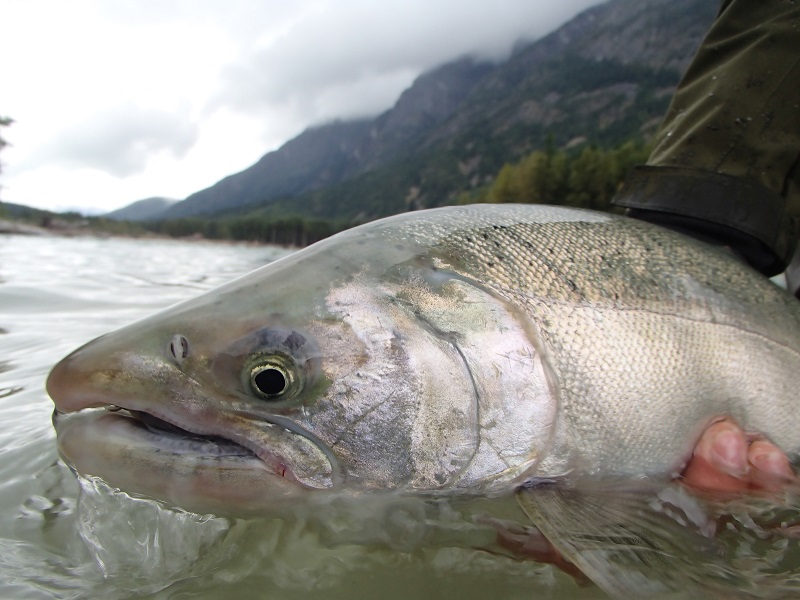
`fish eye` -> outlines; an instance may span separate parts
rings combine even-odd
[[[288,357],[280,355],[258,357],[252,361],[246,372],[249,380],[250,389],[258,398],[268,400],[281,400],[295,395],[299,390],[300,386],[293,361]]]
[[[254,388],[264,396],[276,396],[284,392],[287,387],[287,378],[283,370],[275,367],[268,366],[266,367],[259,367],[252,370],[251,377],[251,381]]]

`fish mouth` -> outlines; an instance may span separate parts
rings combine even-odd
[[[74,418],[70,416],[88,411],[95,411],[121,419],[129,426],[134,428],[155,445],[159,450],[179,454],[215,457],[244,457],[258,459],[257,454],[244,446],[220,435],[204,435],[190,431],[145,411],[124,408],[116,405],[109,405],[105,407],[85,409],[76,413],[64,413],[55,408],[53,415],[53,422],[57,429],[60,420]]]
[[[123,427],[128,430],[128,438],[141,440],[143,450],[149,448],[156,452],[174,455],[176,460],[189,457],[197,461],[205,459],[213,460],[219,463],[225,459],[234,459],[258,461],[264,464],[269,472],[291,481],[299,481],[289,466],[289,461],[280,455],[262,446],[213,433],[203,433],[197,428],[188,428],[177,419],[168,419],[150,412],[112,404],[100,407],[88,408],[68,413],[55,409],[53,415],[53,422],[58,434],[62,422],[87,418],[106,427],[113,423],[116,433]]]
[[[299,432],[270,423],[259,423],[247,431],[232,432],[230,436],[202,431],[175,418],[150,411],[110,404],[66,412],[57,408],[52,412],[59,453],[70,468],[80,476],[97,477],[116,488],[198,512],[238,515],[256,513],[307,492],[330,489],[333,484],[333,466],[326,453]]]

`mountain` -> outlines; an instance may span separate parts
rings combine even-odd
[[[171,218],[215,214],[235,208],[251,206],[266,200],[296,196],[308,191],[339,183],[401,157],[411,151],[426,132],[452,114],[467,93],[491,67],[462,59],[420,76],[411,87],[402,94],[393,109],[373,120],[339,121],[309,129],[277,150],[262,157],[257,163],[241,172],[227,177],[211,187],[196,193],[163,213],[163,218]]]
[[[714,17],[717,4],[708,0],[615,0],[589,9],[541,40],[517,47],[508,60],[491,65],[463,57],[420,76],[390,110],[374,119],[331,123],[309,129],[242,172],[230,176],[168,208],[158,218],[239,214],[255,210],[260,214],[282,216],[293,214],[330,218],[364,220],[398,212],[456,202],[459,195],[487,184],[504,164],[543,147],[577,148],[586,143],[609,146],[631,138],[653,135],[678,80]]]
[[[153,197],[140,200],[108,213],[101,216],[114,220],[141,221],[151,220],[160,216],[164,211],[177,202],[177,200],[160,197]]]

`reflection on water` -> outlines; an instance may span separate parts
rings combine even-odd
[[[238,599],[435,598],[481,599],[488,598],[604,598],[596,587],[578,587],[570,577],[547,566],[511,559],[495,547],[492,553],[469,548],[492,546],[496,532],[474,515],[483,510],[479,502],[467,509],[449,503],[401,500],[353,505],[335,502],[264,519],[233,520],[163,509],[158,503],[128,497],[93,479],[78,482],[58,458],[50,418],[52,406],[44,391],[44,379],[52,365],[77,346],[154,311],[232,279],[286,253],[280,249],[196,243],[0,236],[0,463],[0,598],[155,598],[188,599],[234,597]],[[734,515],[724,520],[719,544],[742,575],[741,597],[796,597],[800,582],[794,580],[800,558],[793,528],[774,536],[775,527],[798,521],[797,498],[781,498],[791,509],[778,509],[774,498],[724,509]],[[493,517],[519,518],[520,510],[513,500],[508,506],[492,502]]]

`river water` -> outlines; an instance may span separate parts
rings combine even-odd
[[[285,249],[176,241],[12,236],[0,236],[0,441],[0,599],[125,598],[193,599],[230,597],[239,599],[344,598],[588,598],[603,597],[596,588],[578,588],[569,577],[547,567],[462,548],[445,540],[431,545],[386,538],[381,515],[361,506],[357,520],[350,514],[321,526],[310,516],[236,520],[183,513],[106,489],[101,482],[83,481],[83,489],[57,455],[51,419],[52,405],[43,387],[48,370],[64,355],[89,340],[164,307],[218,285],[286,254]]]

